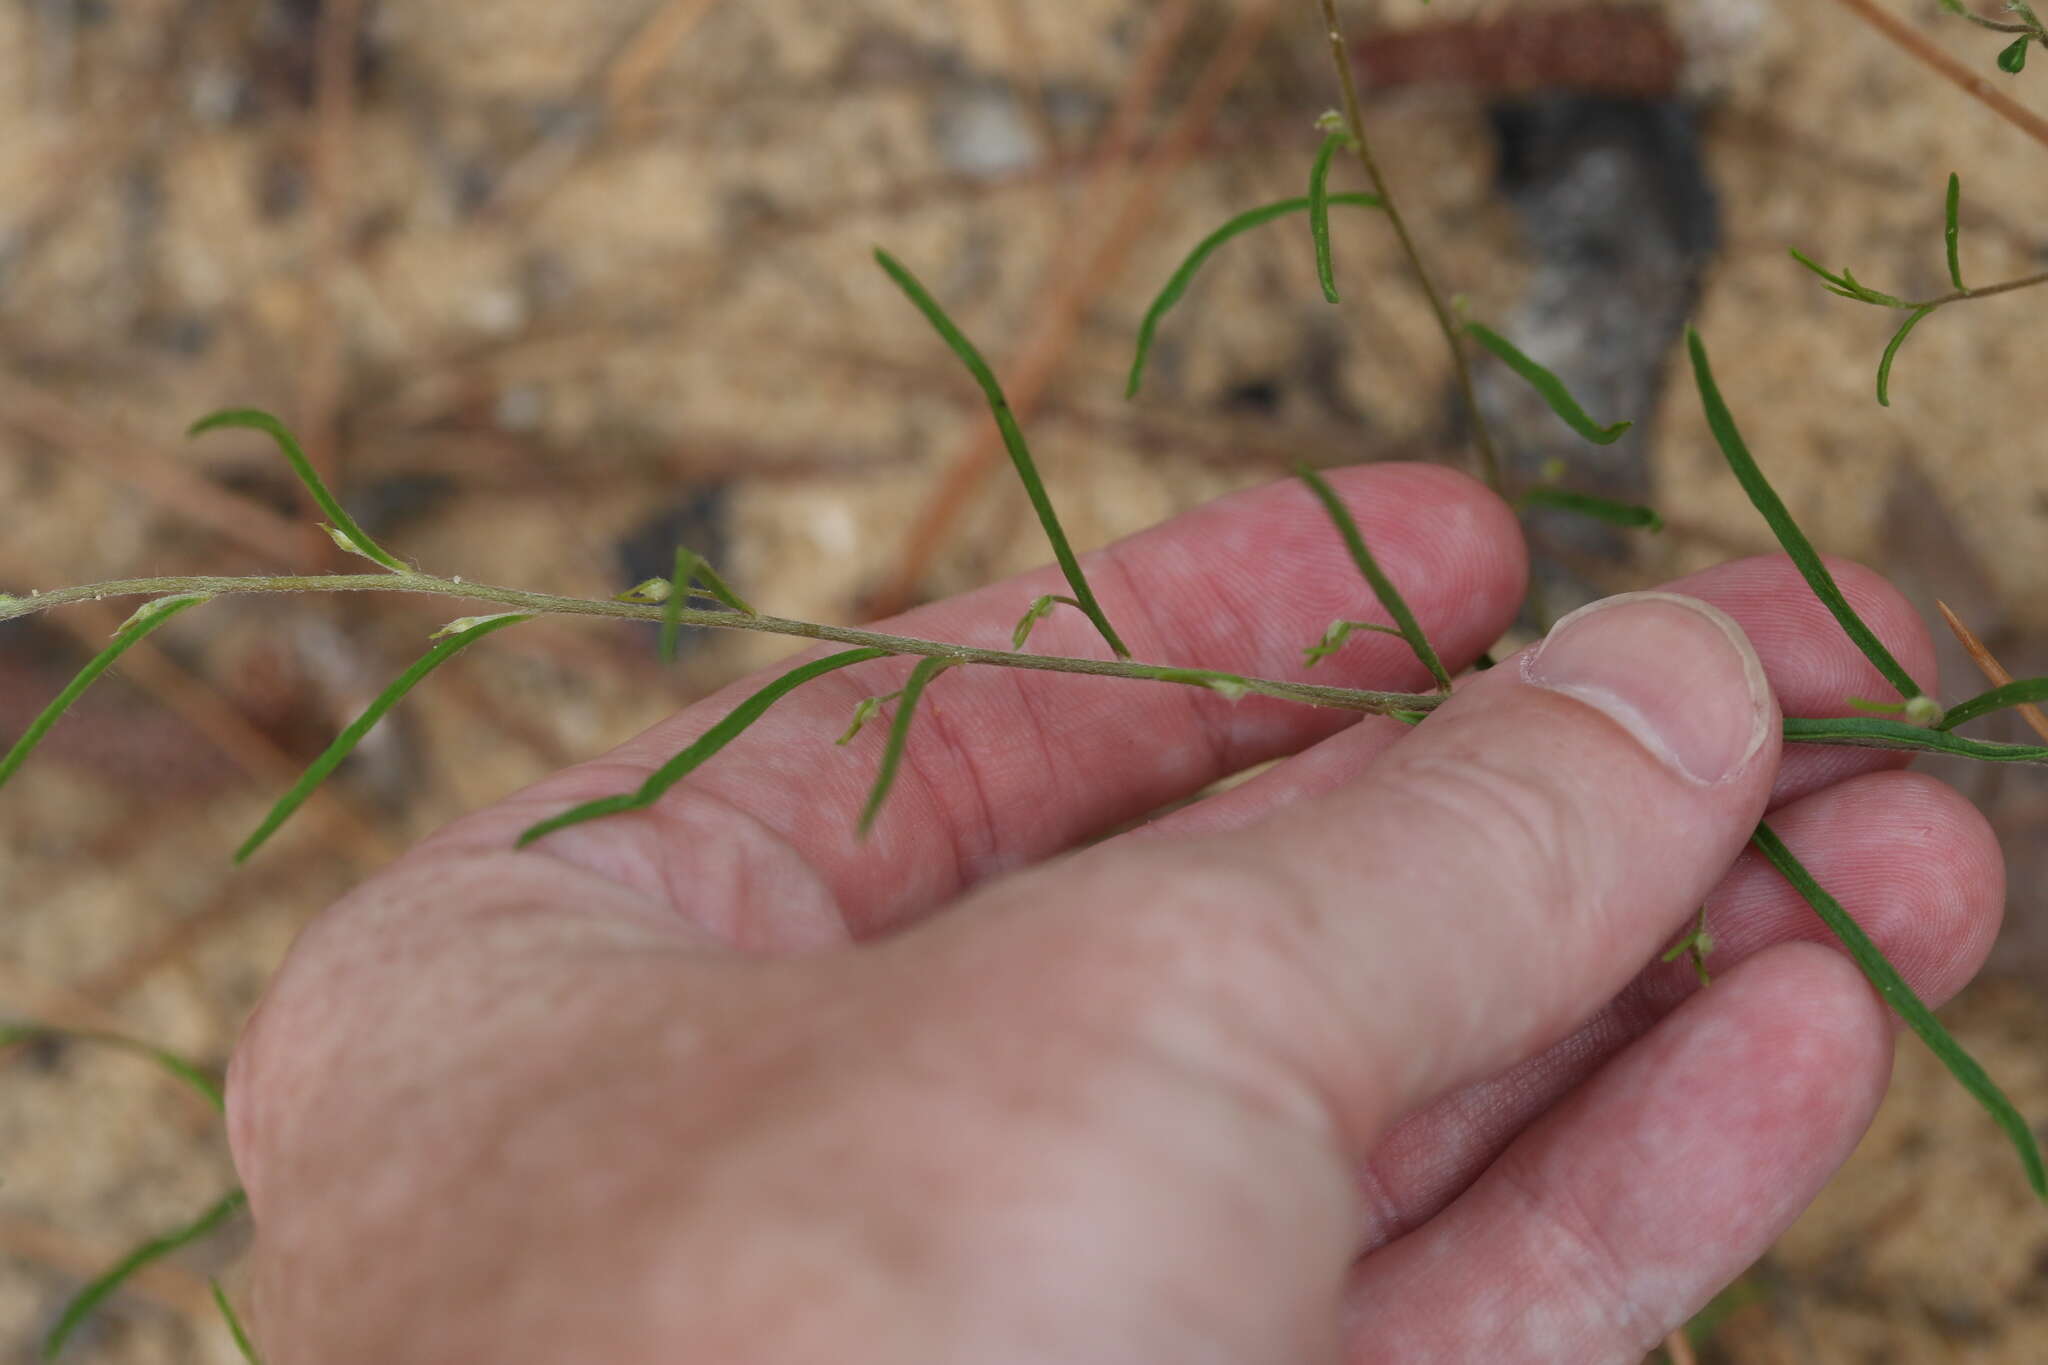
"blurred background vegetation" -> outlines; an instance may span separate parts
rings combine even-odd
[[[1332,82],[1310,0],[438,0],[14,0],[0,7],[0,589],[16,592],[126,574],[343,568],[260,437],[178,438],[189,419],[227,404],[280,412],[370,532],[436,571],[591,596],[661,573],[682,539],[777,614],[847,623],[1035,564],[1045,553],[971,386],[868,261],[880,241],[913,265],[998,363],[1077,542],[1099,543],[1305,460],[1459,457],[1445,356],[1382,221],[1352,212],[1334,224],[1344,305],[1320,302],[1305,227],[1277,226],[1229,247],[1172,317],[1138,403],[1119,398],[1138,316],[1181,253],[1236,210],[1301,192]],[[1715,0],[1630,4],[1388,0],[1346,5],[1379,152],[1442,282],[1561,374],[1599,416],[1641,419],[1607,454],[1563,446],[1512,385],[1481,379],[1519,467],[1656,503],[1672,526],[1657,539],[1545,534],[1545,580],[1564,595],[1637,585],[1771,543],[1715,455],[1688,386],[1665,384],[1676,326],[1697,317],[1752,444],[1817,542],[1893,572],[1925,609],[1945,598],[2019,675],[2048,670],[2048,494],[2034,294],[1953,309],[1915,332],[1880,410],[1870,378],[1891,319],[1830,298],[1784,254],[1792,244],[1900,294],[1942,292],[1942,184],[1962,173],[1965,272],[1979,282],[2031,272],[2048,252],[2034,195],[2048,152],[1834,4]],[[123,1030],[217,1064],[299,923],[429,827],[613,742],[789,646],[766,636],[707,637],[665,671],[645,630],[545,621],[499,638],[435,676],[250,868],[226,856],[308,758],[454,613],[445,604],[359,599],[238,602],[188,617],[130,654],[0,799],[0,1016]],[[1993,1126],[1911,1046],[1892,1102],[1848,1173],[1728,1301],[1701,1358],[1743,1362],[2038,1361],[2048,1355],[2048,1233]],[[21,1359],[85,1275],[207,1204],[233,1180],[212,1114],[133,1058],[47,1044],[0,1053],[0,1360]],[[1946,1017],[2032,1116],[2048,1118],[2048,784],[2020,772],[1957,772],[2006,836],[2014,900],[1992,974]],[[234,1360],[204,1288],[238,1253],[228,1236],[143,1275],[78,1338],[75,1359],[162,1365]],[[0,627],[0,739],[18,732],[127,612],[114,602]],[[2037,106],[2037,80],[1997,73],[1989,39],[1922,0],[1887,0],[1918,33]],[[1976,691],[1974,671],[1951,656],[1949,694]]]

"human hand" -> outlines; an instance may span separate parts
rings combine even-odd
[[[992,669],[945,674],[925,697],[893,799],[867,842],[852,836],[874,753],[827,746],[856,699],[897,685],[908,661],[868,663],[812,682],[652,810],[569,828],[513,853],[517,832],[577,801],[627,788],[758,684],[740,683],[623,746],[440,832],[316,920],[295,946],[234,1058],[230,1134],[256,1219],[254,1317],[275,1361],[1223,1362],[1632,1361],[1758,1256],[1854,1146],[1886,1085],[1892,1030],[1878,1000],[1792,890],[1742,848],[1762,812],[1930,1001],[1953,994],[1989,949],[2004,891],[1996,843],[1968,803],[1880,750],[1779,751],[1778,713],[1829,714],[1882,684],[1784,560],[1734,562],[1570,619],[1540,650],[1473,677],[1420,728],[1172,687]],[[1095,556],[1090,577],[1138,656],[1286,677],[1329,620],[1375,610],[1318,507],[1296,486],[1230,497]],[[1468,665],[1513,618],[1527,571],[1513,515],[1473,483],[1434,467],[1378,465],[1332,479],[1450,667]],[[902,627],[935,638],[1000,641],[1047,573],[918,610]],[[1904,600],[1870,573],[1838,565],[1843,590],[1913,674],[1932,680],[1932,646]],[[1400,640],[1367,635],[1318,670],[1317,679],[1413,689],[1428,681]],[[1705,899],[1718,944],[1710,990],[1654,959]],[[1086,848],[1079,846],[1251,763],[1285,761],[1227,792]],[[1056,616],[1038,627],[1048,653],[1093,648],[1086,621]]]

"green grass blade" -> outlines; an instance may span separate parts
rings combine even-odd
[[[1549,485],[1537,485],[1524,490],[1520,498],[1522,505],[1545,507],[1571,512],[1623,528],[1659,531],[1663,528],[1662,518],[1652,508]]]
[[[1299,465],[1295,471],[1322,504],[1339,531],[1352,558],[1382,606],[1388,611],[1400,633],[1443,691],[1451,691],[1451,680],[1441,660],[1398,590],[1373,558],[1354,520],[1327,482],[1312,469]]]
[[[262,1365],[261,1359],[224,1290],[217,1279],[209,1279],[209,1287],[216,1306],[228,1328],[240,1355],[248,1365]]]
[[[1788,742],[1824,742],[1864,747],[1947,754],[1982,762],[2048,763],[2048,747],[1978,740],[1902,721],[1865,717],[1790,719],[1783,721],[1783,738]]]
[[[1610,445],[1633,426],[1631,419],[1603,425],[1592,420],[1558,378],[1499,334],[1477,322],[1467,322],[1462,329],[1477,340],[1541,396],[1554,413],[1579,436],[1596,445]]]
[[[557,830],[607,815],[649,807],[669,789],[737,738],[783,696],[819,676],[851,665],[888,656],[888,650],[860,648],[824,657],[790,670],[748,697],[697,739],[650,774],[638,790],[589,801],[535,824],[520,834],[515,845],[522,848]]]
[[[213,413],[194,423],[186,432],[189,437],[224,428],[254,429],[271,437],[331,524],[334,530],[362,555],[395,571],[408,572],[409,567],[378,545],[353,519],[328,490],[288,428],[272,414],[257,409],[230,409]]]
[[[2038,1196],[2048,1200],[2048,1178],[2036,1140],[2024,1117],[1978,1063],[1953,1038],[1848,913],[1813,877],[1766,823],[1754,832],[1753,843],[1784,879],[1794,887],[1841,942],[1879,994],[1936,1055],[1959,1083],[1979,1102],[2006,1133],[2022,1161],[2029,1183]]]
[[[482,618],[439,641],[370,703],[357,719],[348,725],[274,806],[256,830],[244,842],[233,856],[239,864],[261,847],[355,748],[375,725],[420,681],[474,641],[498,630],[532,619],[531,614],[507,613]]]
[[[0,1026],[0,1047],[9,1047],[46,1038],[73,1040],[109,1047],[145,1058],[194,1091],[216,1112],[224,1113],[224,1096],[219,1083],[203,1068],[178,1054],[127,1036],[104,1031],[67,1029],[33,1023]]]
[[[1957,291],[1966,291],[1967,287],[1961,278],[1959,259],[1959,199],[1960,195],[1959,176],[1953,171],[1949,178],[1946,195],[1944,237],[1947,266],[1952,283]]]
[[[857,832],[863,838],[869,833],[895,782],[918,702],[929,683],[941,671],[958,663],[952,659],[924,657],[916,664],[900,693],[876,776],[858,821]]]
[[[0,760],[0,786],[4,786],[61,717],[123,653],[179,613],[210,598],[205,594],[185,594],[157,599],[136,612],[116,634],[110,644],[84,666],[50,704],[32,722]]]
[[[991,367],[913,274],[885,250],[875,248],[875,259],[963,363],[984,393],[1011,460],[1061,568],[1080,605],[1119,659],[1131,657],[1095,598],[1056,515],[1021,430]]]
[[[1202,239],[1182,262],[1148,308],[1139,328],[1134,358],[1127,379],[1125,398],[1134,398],[1139,391],[1159,325],[1164,317],[1181,299],[1208,258],[1233,238],[1278,218],[1308,210],[1310,201],[1306,196],[1278,201],[1240,213]],[[1383,207],[1380,197],[1367,193],[1328,194],[1328,204],[1375,208]]]
[[[1884,351],[1877,371],[1876,384],[1877,401],[1883,406],[1889,406],[1888,388],[1890,375],[1895,357],[1906,338],[1919,322],[1938,308],[1939,304],[1926,304],[1915,309],[1893,334]]]
[[[1328,218],[1329,199],[1327,179],[1333,155],[1350,142],[1349,133],[1338,130],[1327,133],[1314,160],[1309,181],[1308,210],[1319,283],[1326,301],[1332,304],[1340,302],[1334,278]]]
[[[1920,696],[1922,690],[1848,603],[1820,557],[1778,497],[1747,448],[1715,382],[1703,343],[1696,330],[1688,327],[1687,338],[1694,373],[1709,426],[1725,458],[1743,488],[1815,595],[1825,604],[1852,641],[1904,698]]]
[[[2008,682],[1950,708],[1935,725],[1935,730],[1946,731],[1990,713],[2020,705],[2048,701],[2048,678],[2037,677]]]
[[[84,1287],[67,1305],[42,1344],[41,1352],[44,1360],[55,1359],[74,1332],[97,1307],[140,1269],[183,1247],[204,1238],[243,1209],[247,1197],[241,1189],[235,1189],[187,1225],[144,1242]]]

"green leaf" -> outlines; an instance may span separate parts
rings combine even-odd
[[[1923,318],[1937,309],[1941,305],[1930,303],[1921,306],[1914,310],[1895,332],[1884,350],[1877,373],[1876,390],[1880,405],[1889,406],[1888,391],[1890,373],[1895,356],[1909,333]]]
[[[1867,717],[1786,718],[1781,729],[1786,742],[1821,742],[1859,747],[1948,754],[1978,761],[2008,763],[2048,763],[2048,747],[1977,740],[1911,722]]]
[[[1612,444],[1633,425],[1631,420],[1623,420],[1604,426],[1593,421],[1553,373],[1529,357],[1506,339],[1480,323],[1467,321],[1463,329],[1503,362],[1541,396],[1556,415],[1579,436],[1597,445]]]
[[[1990,713],[2020,705],[2048,701],[2048,678],[2038,677],[2008,682],[1967,700],[1948,710],[1933,728],[1946,731]]]
[[[901,691],[875,779],[857,823],[857,835],[864,838],[871,829],[894,784],[905,748],[917,705],[926,687],[937,674],[962,662],[956,659],[925,657],[918,661]]]
[[[317,757],[293,787],[276,803],[256,830],[243,843],[233,856],[237,863],[243,862],[262,846],[359,744],[377,722],[421,680],[474,641],[496,631],[532,619],[531,614],[509,613],[483,617],[443,639],[398,677]]]
[[[659,647],[664,662],[673,662],[676,656],[681,610],[687,597],[693,592],[701,592],[742,615],[754,616],[759,614],[738,595],[703,557],[683,546],[677,545],[675,555],[672,580],[649,580],[619,595],[621,599],[664,604]]]
[[[1944,237],[1947,266],[1952,283],[1957,291],[1967,291],[1960,274],[1959,253],[1959,176],[1953,171],[1949,178],[1946,195]]]
[[[87,663],[50,704],[33,720],[0,761],[0,786],[5,784],[68,709],[126,651],[180,612],[210,599],[210,595],[194,593],[158,598],[138,610],[116,633],[111,643]]]
[[[1125,398],[1134,398],[1139,390],[1158,327],[1164,316],[1185,294],[1195,276],[1213,253],[1233,238],[1280,217],[1308,210],[1311,201],[1305,196],[1275,202],[1240,213],[1201,240],[1177,268],[1146,311],[1139,330],[1133,362],[1127,379]],[[1366,193],[1340,193],[1327,196],[1328,204],[1375,208],[1383,207],[1380,197]]]
[[[1821,278],[1830,292],[1851,300],[1877,306],[1904,308],[1912,306],[1898,297],[1870,288],[1855,279],[1852,272],[1846,268],[1838,274],[1829,272],[1797,249],[1789,248],[1790,255],[1801,265]]]
[[[1661,518],[1652,508],[1549,485],[1535,485],[1525,490],[1519,499],[1523,505],[1546,507],[1575,513],[1616,526],[1655,532],[1664,528]]]
[[[1908,700],[1923,692],[1846,600],[1825,564],[1789,513],[1748,450],[1717,387],[1702,340],[1695,329],[1687,327],[1687,339],[1694,373],[1709,426],[1726,460],[1745,491],[1811,589],[1878,671]]]
[[[777,701],[801,685],[833,671],[870,660],[888,657],[888,650],[861,647],[817,659],[788,671],[744,700],[697,739],[650,774],[637,791],[591,800],[533,825],[519,835],[515,846],[524,847],[553,831],[607,815],[646,808],[744,732]]]
[[[886,702],[900,695],[900,691],[889,694],[865,697],[855,705],[848,728],[833,742],[840,747],[849,745]]]
[[[188,438],[218,429],[233,428],[257,430],[271,437],[331,524],[331,533],[345,538],[356,551],[394,571],[409,572],[409,567],[376,544],[350,516],[328,490],[288,428],[275,416],[257,409],[230,409],[213,413],[194,423],[187,431]]]
[[[2022,71],[2026,63],[2028,46],[2031,40],[2030,36],[2022,36],[1999,52],[1996,61],[2001,70],[2011,74],[2016,74]]]
[[[2048,1199],[2048,1176],[2030,1126],[1999,1087],[1945,1029],[1856,922],[1814,878],[1767,824],[1759,825],[1751,839],[1762,854],[1800,894],[1845,947],[1874,988],[2005,1131],[2023,1163],[2029,1183],[2039,1198]]]
[[[1234,703],[1251,692],[1249,681],[1241,676],[1213,670],[1178,668],[1160,668],[1150,675],[1152,680],[1206,688]]]
[[[204,1068],[173,1052],[127,1036],[104,1031],[67,1029],[32,1023],[0,1025],[0,1047],[8,1047],[48,1037],[80,1041],[124,1051],[145,1058],[195,1092],[216,1112],[224,1113],[224,1096],[220,1085]]]
[[[217,1279],[210,1278],[208,1282],[211,1293],[218,1310],[229,1329],[233,1340],[242,1358],[250,1365],[262,1365],[261,1359],[224,1290]]]
[[[1354,562],[1410,647],[1444,692],[1451,691],[1451,680],[1437,653],[1424,634],[1412,612],[1398,590],[1373,558],[1356,524],[1341,501],[1323,478],[1308,466],[1297,466],[1296,472],[1322,504],[1339,531]]]
[[[79,1325],[111,1294],[143,1267],[185,1246],[204,1238],[243,1209],[247,1195],[239,1188],[230,1192],[189,1224],[138,1245],[113,1266],[89,1283],[69,1302],[42,1344],[42,1355],[45,1360],[56,1358]]]
[[[1019,426],[991,367],[915,276],[886,251],[876,247],[875,259],[958,357],[982,389],[1005,446],[1061,568],[1084,613],[1088,615],[1118,658],[1127,659],[1131,656],[1100,607],[1059,522]]]
[[[1329,168],[1335,152],[1349,144],[1351,139],[1347,131],[1335,129],[1326,133],[1313,163],[1309,185],[1309,219],[1319,282],[1326,301],[1333,304],[1340,301],[1334,278],[1328,219],[1329,196],[1327,186]]]
[[[1339,619],[1329,625],[1318,643],[1303,649],[1303,665],[1312,667],[1328,656],[1338,651],[1354,631],[1364,631],[1404,638],[1398,628],[1381,624]]]
[[[1046,594],[1034,599],[1013,629],[1012,638],[1013,648],[1021,651],[1036,624],[1047,616],[1057,604],[1065,604],[1079,608],[1080,604],[1076,599],[1062,595]]]

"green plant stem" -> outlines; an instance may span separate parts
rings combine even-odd
[[[763,615],[745,616],[732,611],[683,608],[675,614],[682,625],[751,631],[882,649],[892,654],[935,657],[985,665],[1115,677],[1209,687],[1219,678],[1240,685],[1247,692],[1313,705],[1378,714],[1429,709],[1410,694],[1335,687],[1208,672],[1155,664],[1011,652]],[[559,596],[408,571],[376,574],[255,577],[185,576],[112,580],[0,600],[0,622],[76,602],[119,596],[195,592],[212,594],[379,591],[399,591],[487,602],[522,612],[661,622],[665,605]]]
[[[1333,0],[1319,0],[1343,96],[1343,111],[1353,150],[1384,210],[1430,307],[1452,357],[1462,403],[1467,411],[1485,480],[1498,495],[1508,496],[1502,464],[1477,396],[1459,329],[1427,268],[1379,166],[1365,131],[1353,69]]]
[[[1134,679],[1228,692],[1234,689],[1308,705],[1401,717],[1427,715],[1446,699],[1441,693],[1406,693],[1316,685],[1177,666],[1014,652],[733,611],[684,608],[678,613],[682,625],[759,632],[872,648],[896,655],[931,657],[991,666]],[[110,597],[193,593],[213,595],[369,591],[399,591],[486,602],[535,615],[586,616],[660,623],[666,605],[561,596],[411,572],[261,577],[174,576],[103,581],[21,597],[0,597],[0,622],[75,603]],[[1897,721],[1866,717],[1789,718],[1783,723],[1786,742],[1940,752],[1987,762],[2048,763],[2048,748],[1974,740]]]

